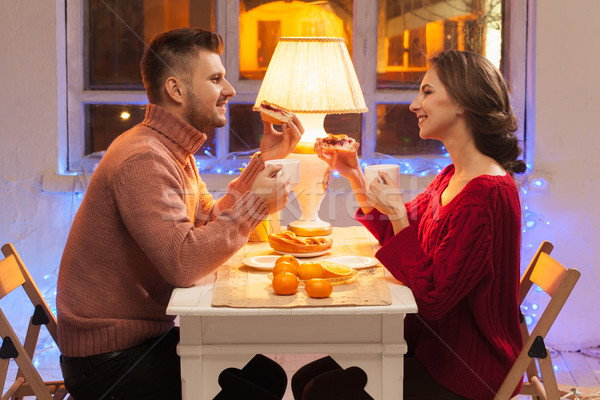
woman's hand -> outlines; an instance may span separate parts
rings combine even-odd
[[[261,155],[261,159],[265,161],[284,158],[294,150],[304,132],[302,124],[296,115],[294,115],[291,121],[282,125],[282,132],[276,131],[271,123],[265,122],[263,121],[264,128],[263,135],[260,145]]]
[[[353,151],[332,150],[328,148],[324,148],[321,143],[317,142],[314,147],[314,149],[320,159],[326,162],[332,170],[336,170],[342,176],[348,179],[351,185],[358,203],[364,214],[370,213],[373,208],[368,201],[366,191],[365,179],[359,163],[357,151],[361,143],[355,142]]]
[[[320,159],[326,162],[330,166],[332,170],[336,170],[340,175],[345,177],[351,181],[357,177],[357,175],[362,174],[357,154],[357,150],[361,143],[355,142],[354,145],[354,150],[352,151],[335,150],[328,148],[324,148],[321,143],[317,142],[315,145],[314,149]]]
[[[387,215],[393,226],[395,234],[409,225],[405,204],[399,188],[394,183],[391,177],[385,172],[379,170],[379,176],[383,183],[376,179],[369,186],[367,192],[367,197],[370,204],[383,214]]]

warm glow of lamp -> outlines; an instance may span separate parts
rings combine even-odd
[[[300,182],[295,191],[303,214],[300,219],[291,223],[288,228],[297,234],[305,236],[324,235],[331,233],[331,224],[319,218],[318,211],[328,185],[327,164],[319,159],[312,149],[316,138],[327,136],[322,124],[326,114],[361,113],[367,110],[357,77],[343,38],[321,37],[288,37],[280,38],[259,91],[254,108],[256,110],[263,99],[292,110],[300,119],[305,129],[301,142],[290,157],[300,159]]]

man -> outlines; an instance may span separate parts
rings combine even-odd
[[[144,121],[118,137],[110,146],[95,172],[73,224],[60,265],[57,296],[58,322],[58,342],[61,353],[61,366],[67,388],[75,399],[180,399],[181,393],[179,358],[176,353],[179,334],[172,317],[165,313],[173,287],[188,287],[218,267],[245,244],[249,234],[268,214],[283,208],[290,190],[289,177],[274,177],[281,167],[264,166],[264,161],[284,157],[292,151],[304,131],[296,116],[278,132],[265,122],[260,154],[253,158],[240,177],[231,183],[226,194],[218,201],[213,200],[199,176],[192,156],[206,139],[205,130],[226,124],[225,112],[228,99],[236,93],[225,77],[225,71],[220,59],[224,44],[218,34],[198,29],[182,28],[155,36],[142,57],[141,70],[149,100]]]

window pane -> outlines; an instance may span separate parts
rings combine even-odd
[[[122,133],[143,121],[145,114],[145,106],[139,105],[121,105],[99,104],[87,104],[85,107],[85,118],[86,122],[85,133],[85,155],[89,154],[107,149],[111,142]],[[211,154],[215,154],[215,132],[214,129],[207,133],[208,139],[196,154],[200,155],[204,155],[204,151],[208,150]]]
[[[260,115],[260,113],[252,110],[253,104],[233,104],[229,103],[229,152],[241,152],[259,148],[263,133],[263,124]],[[362,118],[362,114],[333,114],[325,116],[324,125],[325,131],[332,134],[345,134],[360,142],[361,138]],[[282,130],[278,125],[275,129]]]
[[[344,37],[350,55],[352,51],[353,0],[332,0],[328,1],[320,0],[293,1],[253,0],[240,0],[239,36],[240,48],[240,79],[252,79],[259,80],[263,78],[278,41],[279,37],[302,37],[311,36]]]
[[[112,141],[122,133],[143,121],[145,114],[145,106],[137,105],[117,105],[95,104],[87,104],[85,107],[86,122],[85,143],[85,154],[106,150]]]
[[[360,143],[362,136],[362,114],[330,114],[325,117],[324,124],[324,129],[327,133],[334,134],[345,134],[353,138]],[[357,152],[360,156],[362,148],[360,146]]]
[[[259,148],[263,133],[263,124],[259,112],[252,110],[253,104],[233,104],[229,103],[229,152],[243,152]]]
[[[139,69],[139,63],[146,43],[157,33],[184,26],[196,26],[215,31],[215,0],[88,0],[87,36],[88,42],[86,58],[85,89],[105,89],[144,90]]]
[[[378,40],[377,63],[377,88],[409,87],[417,83],[428,68],[427,59],[437,51],[453,49],[474,51],[486,57],[499,67],[501,54],[502,0],[378,0]]]
[[[446,154],[446,151],[441,141],[430,139],[421,139],[419,135],[418,121],[414,113],[409,110],[409,104],[377,104],[376,108],[377,118],[377,127],[376,152],[397,155],[421,155],[425,154],[438,155]]]

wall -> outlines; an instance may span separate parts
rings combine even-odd
[[[52,173],[57,169],[58,135],[56,4],[52,1],[25,2],[9,0],[0,0],[0,47],[2,54],[0,65],[1,92],[0,97],[0,140],[0,244],[13,243],[50,304],[54,304],[54,285],[61,254],[70,227],[71,193],[47,193],[42,191],[40,181],[43,173]],[[12,304],[24,304],[25,297],[17,296],[11,298]],[[51,350],[39,354],[56,360],[56,356]],[[19,313],[19,307],[7,311],[9,318]]]
[[[595,153],[600,144],[600,137],[596,128],[600,123],[600,83],[596,71],[600,56],[595,40],[600,31],[594,17],[600,14],[600,3],[595,0],[579,0],[577,18],[566,19],[566,10],[561,0],[538,1],[534,74],[536,110],[532,121],[536,126],[535,159],[534,176],[545,178],[549,183],[547,189],[529,193],[530,207],[551,224],[530,230],[525,240],[534,244],[546,238],[556,244],[555,257],[567,265],[580,267],[583,277],[560,318],[561,327],[554,327],[549,342],[551,346],[572,350],[600,345],[600,317],[589,315],[600,299],[598,279],[600,265],[598,261],[600,234],[597,222],[600,218],[597,200],[600,196],[597,184],[599,162]],[[53,283],[72,216],[80,200],[70,192],[44,192],[41,184],[42,176],[51,177],[57,169],[58,139],[64,88],[57,77],[58,66],[64,60],[57,60],[56,3],[50,1],[28,2],[9,0],[0,0],[0,48],[3,54],[0,66],[1,87],[0,128],[1,147],[0,152],[0,243],[13,242],[38,282]],[[51,288],[46,294],[48,301],[54,304],[54,294]],[[73,187],[73,180],[62,181],[67,191]]]
[[[598,76],[598,65],[600,61],[600,47],[597,42],[600,30],[597,18],[600,13],[600,3],[596,0],[579,0],[568,5],[563,0],[537,0],[537,8],[535,38],[535,175],[548,181],[547,189],[530,193],[530,208],[551,223],[547,226],[539,228],[539,240],[549,240],[555,245],[554,256],[565,265],[579,268],[582,276],[559,318],[560,327],[552,330],[548,341],[561,347],[600,346],[600,314],[596,305],[600,303],[600,238],[598,197],[600,199],[600,159],[597,154],[600,143],[600,80]]]

